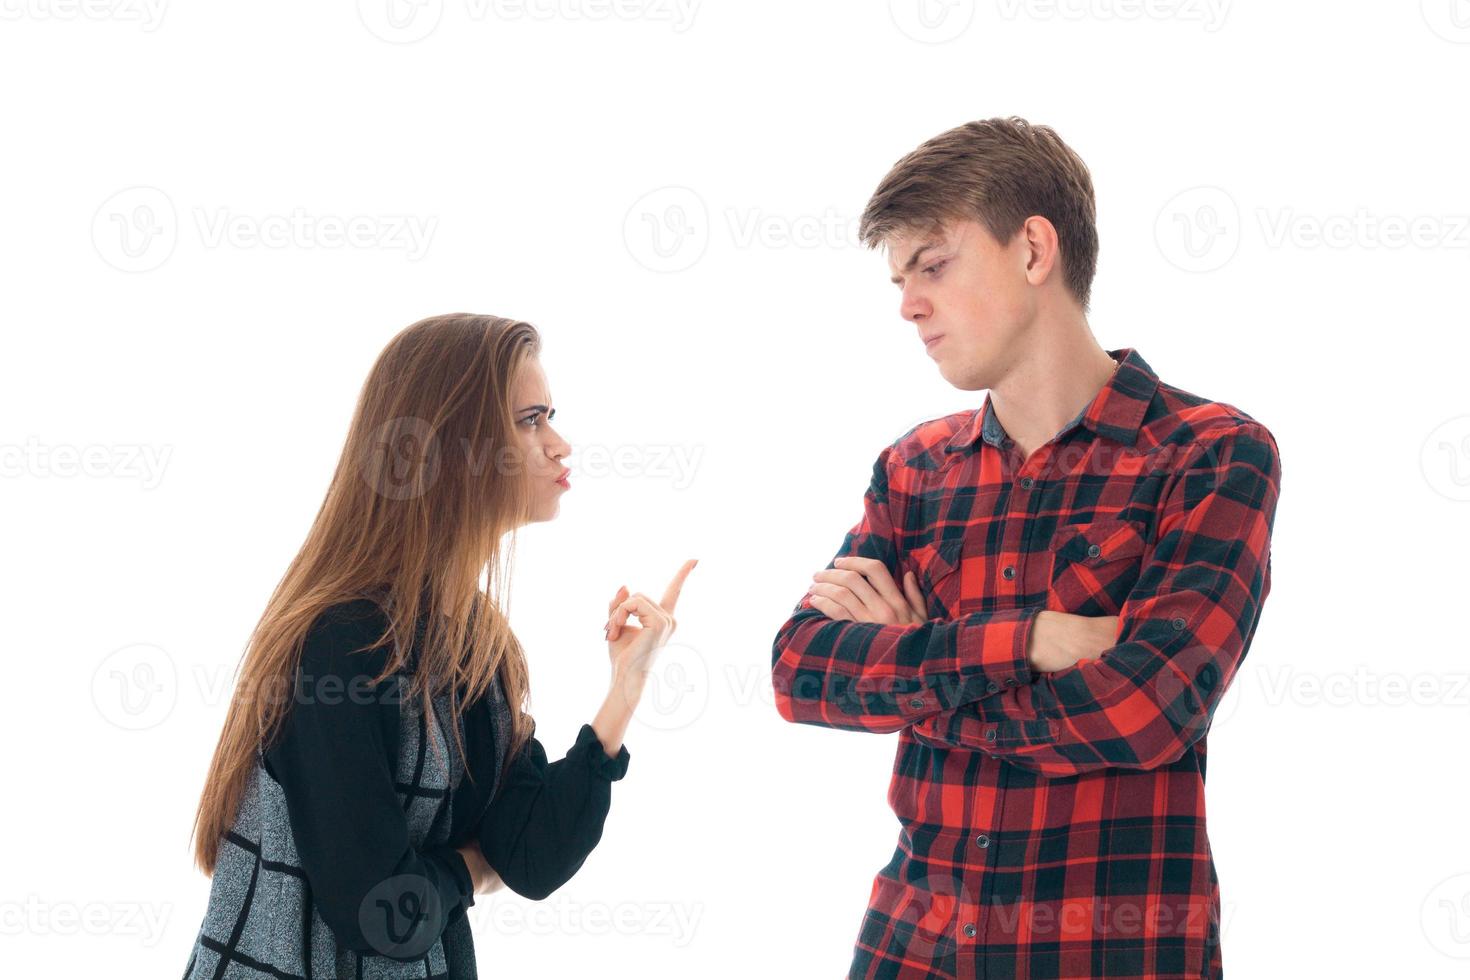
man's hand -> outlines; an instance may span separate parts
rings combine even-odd
[[[870,623],[905,624],[927,621],[926,604],[912,571],[906,572],[902,595],[884,563],[875,559],[851,556],[835,559],[836,569],[822,569],[813,575],[812,605],[830,618]],[[1118,616],[1083,616],[1043,609],[1033,622],[1026,653],[1028,663],[1035,672],[1057,672],[1086,659],[1095,659],[1116,643],[1120,621]]]
[[[1084,659],[1096,659],[1105,650],[1116,644],[1120,619],[1116,616],[1089,617],[1043,609],[1036,617],[1029,635],[1026,654],[1028,664],[1036,672],[1053,672],[1067,668]]]
[[[884,563],[876,559],[854,556],[848,556],[835,559],[836,568],[820,570],[813,575],[812,605],[832,619],[871,623],[898,624],[922,623],[927,620],[927,606],[912,570],[905,573],[902,595]]]

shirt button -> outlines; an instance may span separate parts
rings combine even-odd
[[[1006,566],[1003,570],[1003,577],[1008,580],[1013,579],[1015,575],[1015,570],[1014,566]]]
[[[996,737],[996,729],[992,728],[986,730],[985,736],[987,741],[994,741]]]
[[[916,697],[910,699],[909,703],[910,707],[917,709],[925,707],[925,701],[921,698]]]
[[[975,843],[981,848],[987,848],[990,842],[988,835],[984,834],[980,834],[975,839]]]
[[[972,923],[966,923],[964,926],[964,932],[967,937],[974,937],[976,934],[976,926]]]
[[[1088,547],[1087,551],[1088,557],[1096,557],[1100,555],[1100,546],[1093,544]]]
[[[1000,690],[1000,686],[993,682],[987,683],[987,691],[990,693],[994,693]]]
[[[1020,485],[1022,489],[1031,489],[1034,482],[1032,478],[1028,477],[1025,477],[1020,480]]]
[[[1181,617],[1175,617],[1171,622],[1172,628],[1176,630],[1183,630],[1187,624],[1185,619]]]
[[[1006,686],[1014,686],[1018,684],[1018,681],[1014,678],[1007,678],[1005,681]]]

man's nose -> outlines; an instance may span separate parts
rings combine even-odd
[[[916,293],[911,293],[906,290],[902,296],[900,311],[902,318],[915,322],[929,315],[930,311],[926,300]]]

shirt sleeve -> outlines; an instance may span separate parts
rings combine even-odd
[[[1037,674],[1029,689],[1015,689],[926,718],[912,729],[917,740],[939,746],[977,749],[1023,768],[1057,777],[1110,767],[1152,769],[1177,761],[1207,730],[1214,711],[1247,652],[1270,587],[1270,541],[1280,484],[1280,465],[1274,437],[1258,423],[1244,423],[1202,447],[1165,493],[1156,535],[1138,581],[1122,607],[1117,642],[1099,656],[1055,672]]]
[[[609,758],[591,724],[583,724],[573,745],[564,758],[548,764],[545,749],[533,735],[507,769],[477,833],[485,859],[511,890],[531,900],[543,900],[572,877],[580,868],[600,840],[610,805],[611,782],[624,778],[630,757],[626,746],[620,746],[617,756]]]
[[[1033,607],[973,613],[954,619],[933,619],[917,624],[883,624],[831,619],[812,605],[810,589],[775,635],[772,653],[772,677],[777,711],[788,721],[849,730],[889,734],[967,702],[1027,683],[1033,678],[1025,656],[1031,625],[1040,608]],[[889,445],[878,455],[863,503],[863,516],[847,533],[829,569],[837,557],[858,556],[882,560],[896,583],[902,580],[889,505],[888,462],[895,446]]]
[[[343,947],[400,960],[416,959],[474,902],[472,878],[462,856],[450,846],[414,849],[390,762],[398,757],[399,704],[405,687],[399,674],[373,685],[371,681],[387,664],[387,648],[351,654],[347,652],[376,638],[377,618],[351,620],[329,616],[319,619],[305,641],[289,714],[277,741],[265,754],[266,767],[283,789],[297,853],[320,913]]]

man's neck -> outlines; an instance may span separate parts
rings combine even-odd
[[[1052,331],[1032,331],[1036,339],[1000,382],[990,390],[990,400],[997,419],[1024,458],[1052,439],[1060,429],[1093,401],[1117,368],[1117,363],[1097,342],[1084,322]]]

